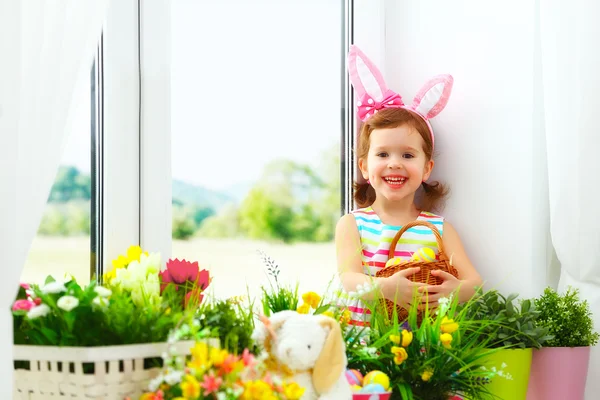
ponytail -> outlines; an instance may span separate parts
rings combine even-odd
[[[354,199],[358,207],[362,208],[371,206],[375,200],[376,194],[373,188],[370,184],[366,183],[362,183],[360,184],[355,182],[353,186],[354,192]]]
[[[435,182],[429,183],[423,182],[422,184],[423,192],[420,198],[420,208],[425,211],[439,211],[443,208],[444,202],[446,198],[449,193],[449,188],[439,182]]]

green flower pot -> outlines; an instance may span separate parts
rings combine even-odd
[[[496,376],[487,386],[489,392],[504,400],[526,400],[532,360],[532,348],[526,349],[502,349],[482,359],[482,363],[489,369],[494,368],[498,371],[502,371],[502,376]]]

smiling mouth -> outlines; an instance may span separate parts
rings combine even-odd
[[[383,177],[383,180],[389,185],[393,187],[400,187],[406,182],[408,178],[404,177]]]

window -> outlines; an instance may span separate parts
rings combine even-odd
[[[239,0],[205,2],[183,1],[171,2],[171,121],[172,209],[173,257],[196,261],[210,270],[215,282],[212,289],[217,297],[244,295],[247,289],[255,290],[265,282],[266,269],[258,252],[262,251],[279,265],[283,282],[299,282],[301,291],[312,290],[323,292],[336,270],[333,236],[335,224],[340,214],[340,165],[342,90],[344,68],[342,24],[344,17],[343,6],[339,0],[267,0],[250,2]]]
[[[69,274],[73,275],[79,282],[85,284],[90,281],[90,263],[94,261],[90,256],[91,218],[95,213],[92,209],[92,196],[93,192],[92,175],[95,171],[92,168],[92,136],[95,130],[96,122],[95,102],[93,97],[96,93],[95,64],[91,70],[91,76],[83,77],[76,87],[74,106],[71,110],[71,124],[67,128],[69,132],[61,163],[49,195],[47,204],[36,236],[31,246],[21,278],[21,282],[36,283],[43,283],[47,276],[51,275],[57,279],[62,279]]]

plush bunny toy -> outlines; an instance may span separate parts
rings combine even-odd
[[[347,362],[344,343],[339,323],[332,318],[325,316],[300,314],[294,311],[284,311],[273,314],[270,318],[257,323],[253,336],[254,340],[263,348],[271,372],[286,380],[293,381],[305,389],[302,400],[352,400],[352,394],[350,386],[345,377]]]

